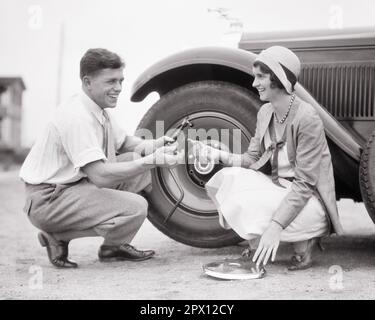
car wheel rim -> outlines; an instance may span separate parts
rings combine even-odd
[[[179,149],[185,148],[186,152],[185,160],[187,163],[180,165],[173,169],[181,187],[184,189],[184,197],[182,201],[179,205],[179,209],[190,215],[209,218],[217,215],[217,210],[213,203],[206,194],[204,186],[209,179],[224,166],[220,164],[203,164],[196,160],[189,159],[189,154],[186,141],[184,137],[191,137],[196,135],[201,141],[210,145],[224,144],[227,148],[233,151],[233,146],[237,146],[234,153],[243,153],[248,146],[252,133],[238,121],[229,115],[213,111],[207,111],[190,114],[189,121],[194,124],[194,127],[183,131],[183,135],[179,135]],[[157,168],[156,173],[157,180],[166,198],[167,198],[174,204],[181,195],[168,169],[162,168]],[[183,120],[179,118],[176,122],[171,124],[168,129],[176,127]],[[203,134],[203,130],[208,133],[208,139],[200,139]],[[225,136],[223,141],[223,134],[229,136]]]

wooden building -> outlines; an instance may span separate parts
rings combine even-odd
[[[15,151],[19,150],[21,147],[21,133],[22,99],[23,91],[26,89],[22,78],[18,77],[0,77],[0,148],[9,148]]]

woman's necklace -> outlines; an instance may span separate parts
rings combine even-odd
[[[277,118],[276,111],[275,114],[275,119],[277,123],[282,124],[285,122],[289,114],[293,103],[295,99],[295,95],[294,93],[291,97],[291,98],[288,109],[282,118],[279,121]]]

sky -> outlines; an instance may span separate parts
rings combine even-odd
[[[244,30],[256,33],[267,31],[375,26],[375,0],[285,0],[281,1],[227,0],[135,0],[0,0],[0,76],[22,76],[27,89],[24,94],[22,133],[22,146],[30,146],[42,131],[58,102],[64,100],[80,90],[79,67],[79,60],[87,49],[93,47],[103,47],[120,54],[126,63],[124,88],[114,113],[120,125],[130,133],[134,132],[140,119],[158,98],[157,94],[152,94],[140,103],[130,103],[130,89],[135,80],[148,66],[173,53],[190,48],[211,45],[236,47],[240,36],[240,30],[231,30],[229,22],[212,9],[226,8],[230,17],[242,21]]]

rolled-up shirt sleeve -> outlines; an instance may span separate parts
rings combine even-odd
[[[102,142],[95,133],[96,129],[90,121],[83,121],[72,116],[58,122],[57,129],[59,133],[62,144],[68,157],[73,164],[74,168],[77,169],[81,168],[87,164],[99,160],[105,160],[106,158],[102,148]]]

